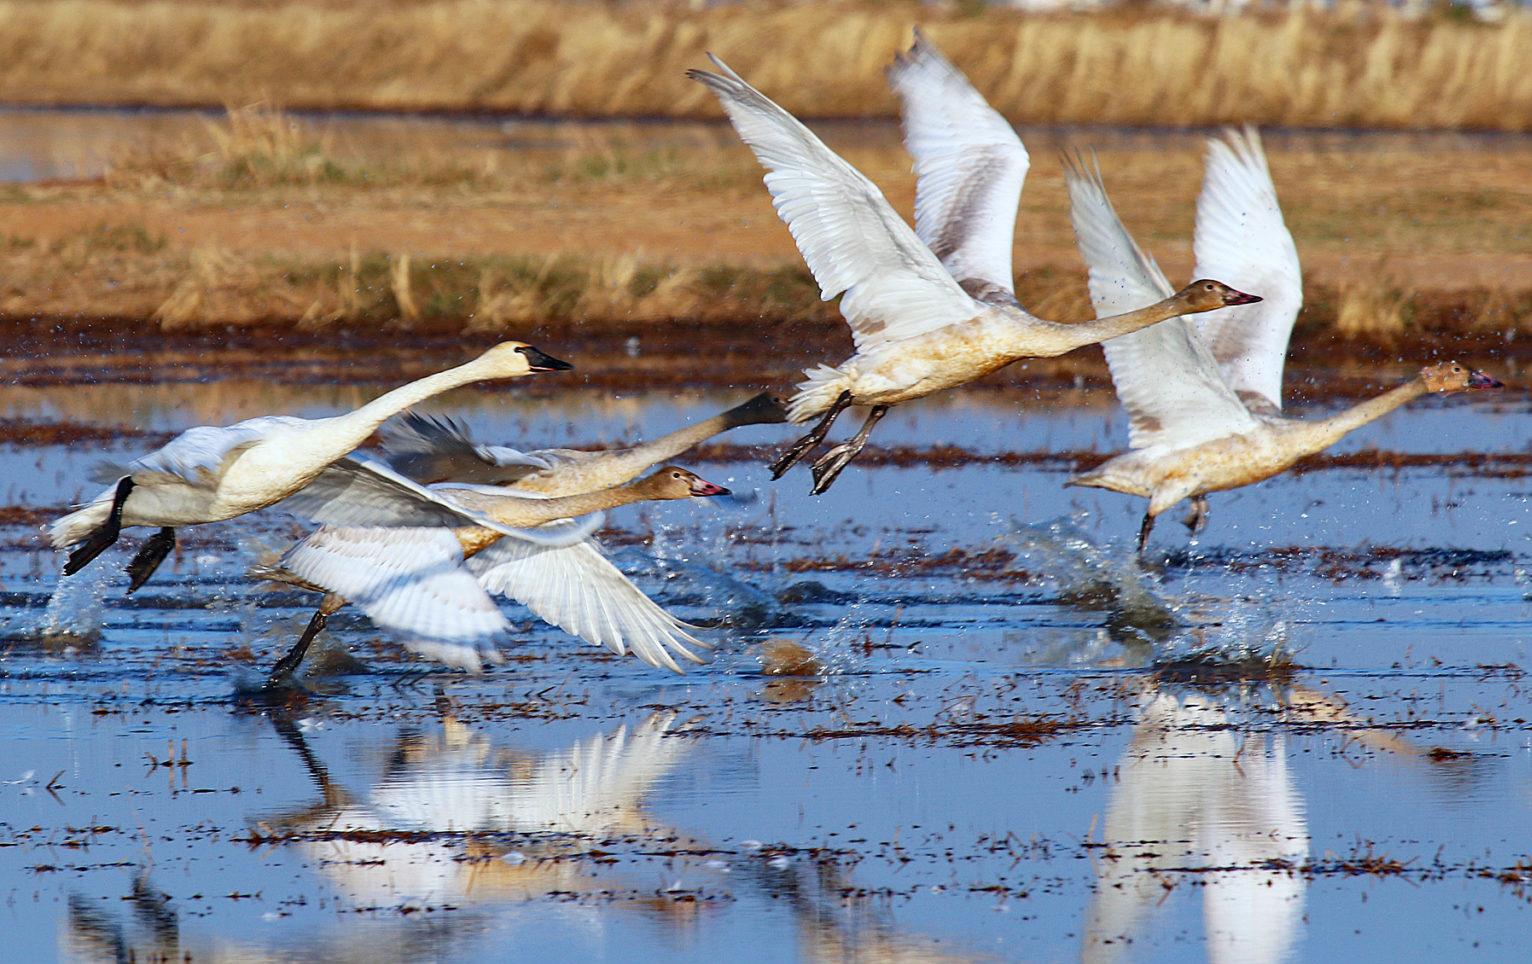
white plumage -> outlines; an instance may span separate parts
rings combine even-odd
[[[1119,398],[1129,416],[1130,445],[1135,449],[1183,445],[1252,429],[1256,422],[1223,379],[1211,354],[1187,319],[1177,318],[1103,343],[1103,348]],[[1098,314],[1114,314],[1160,300],[1173,290],[1155,261],[1137,245],[1116,214],[1095,166],[1079,160],[1066,164],[1066,177],[1078,246],[1089,270],[1087,285]]]
[[[686,631],[689,627],[651,600],[603,555],[593,540],[556,548],[503,539],[468,560],[468,565],[486,591],[520,601],[541,619],[591,643],[602,645],[618,655],[630,652],[649,665],[683,673],[675,657],[695,663],[704,661],[689,646],[705,649],[709,646]]]
[[[918,36],[914,47],[895,64],[889,75],[906,111],[907,142],[916,161],[918,234],[898,215],[876,187],[799,122],[714,56],[720,74],[694,70],[688,74],[714,92],[740,136],[766,169],[765,184],[826,300],[844,294],[839,306],[852,331],[856,353],[840,365],[809,368],[790,407],[790,419],[800,423],[823,414],[822,420],[771,466],[777,478],[824,441],[831,424],[848,405],[872,406],[858,435],[827,452],[813,464],[815,495],[826,490],[866,443],[870,431],[892,405],[963,385],[1024,357],[1056,355],[1151,325],[1166,318],[1256,300],[1217,282],[1200,282],[1168,299],[1123,315],[1076,324],[1060,324],[1031,316],[1015,300],[1011,275],[1012,228],[1029,158],[1014,131],[928,41]]]
[[[917,188],[915,211],[915,231],[964,289],[980,300],[1014,301],[1012,258],[1015,218],[1030,158],[1015,130],[917,30],[915,45],[889,68],[889,81],[901,100],[907,150],[914,157]]]
[[[112,485],[85,506],[56,520],[49,528],[50,539],[57,548],[77,547],[65,567],[66,575],[77,571],[115,542],[123,526],[156,526],[163,531],[148,542],[130,567],[136,589],[173,547],[175,527],[223,521],[273,505],[301,491],[331,465],[364,443],[381,423],[409,406],[453,388],[484,380],[515,377],[570,366],[519,342],[502,342],[466,364],[404,384],[347,414],[313,420],[290,416],[264,416],[223,427],[199,426],[187,430],[161,448],[130,463]],[[395,506],[406,524],[437,524],[444,514],[406,486],[395,486]],[[368,519],[371,524],[391,524],[388,520]],[[411,506],[425,510],[410,517]]]
[[[1218,277],[1241,289],[1260,292],[1264,298],[1260,304],[1227,308],[1200,316],[1195,323],[1229,386],[1247,400],[1254,395],[1273,411],[1282,409],[1281,383],[1290,334],[1302,304],[1301,270],[1295,244],[1286,227],[1257,130],[1247,126],[1243,131],[1229,130],[1220,138],[1209,139],[1205,178],[1197,202],[1194,250],[1197,261],[1194,277]]]
[[[872,353],[886,345],[972,318],[982,310],[889,204],[879,189],[782,108],[755,89],[717,57],[709,56],[724,76],[693,70],[691,75],[714,90],[740,136],[768,171],[764,180],[779,216],[785,222],[827,301],[845,293],[839,308],[851,327],[858,353]]]

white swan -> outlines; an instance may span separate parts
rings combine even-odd
[[[894,84],[903,97],[919,174],[916,235],[868,179],[823,144],[812,132],[711,54],[722,75],[692,69],[687,74],[713,90],[740,136],[767,170],[765,184],[826,300],[845,293],[839,308],[852,329],[856,353],[840,366],[811,368],[791,403],[790,419],[800,423],[821,415],[821,421],[771,466],[777,478],[822,441],[836,417],[849,405],[872,405],[868,419],[853,439],[830,450],[814,464],[814,493],[823,493],[857,453],[891,405],[968,383],[1023,357],[1057,355],[1177,316],[1260,300],[1213,281],[1200,281],[1155,305],[1119,316],[1070,325],[1041,320],[1020,309],[1012,293],[1009,238],[1027,160],[1025,150],[1007,123],[923,39],[893,67]],[[983,158],[965,166],[951,167],[947,157]]]
[[[463,365],[408,383],[347,414],[319,419],[267,415],[223,427],[201,426],[187,430],[161,448],[132,462],[112,484],[87,505],[52,522],[48,533],[55,548],[75,547],[63,569],[66,576],[76,573],[116,541],[123,526],[160,527],[130,563],[131,593],[145,583],[175,544],[175,527],[222,521],[270,506],[300,492],[327,468],[365,442],[381,423],[408,407],[443,392],[478,381],[518,377],[537,372],[564,370],[573,367],[521,342],[503,342]],[[396,512],[411,517],[403,507],[415,505],[414,525],[470,522],[475,520],[443,509],[443,503],[412,499],[407,485],[397,489]],[[323,512],[323,503],[308,502],[316,521],[361,521]],[[367,519],[374,524],[389,524],[383,520]]]
[[[642,479],[581,495],[552,498],[517,496],[497,487],[442,484],[431,489],[436,496],[506,525],[539,526],[545,540],[504,539],[496,528],[321,528],[291,548],[276,566],[253,568],[251,575],[326,594],[299,641],[274,667],[269,687],[289,680],[328,618],[350,601],[376,624],[404,635],[406,649],[461,669],[478,673],[484,660],[501,661],[494,644],[510,627],[491,597],[498,594],[520,602],[546,622],[620,655],[630,652],[650,665],[682,673],[676,658],[702,663],[692,648],[708,648],[688,632],[689,627],[656,604],[606,559],[589,535],[600,524],[603,510],[631,503],[724,495],[730,491],[672,465]],[[348,460],[336,470],[370,474],[376,467]],[[583,525],[564,521],[590,515]]]
[[[1427,367],[1405,384],[1329,418],[1302,421],[1281,415],[1281,379],[1289,336],[1303,297],[1296,249],[1283,220],[1258,134],[1251,130],[1210,140],[1206,178],[1198,200],[1195,245],[1198,274],[1213,270],[1237,284],[1258,286],[1267,299],[1257,306],[1228,309],[1192,322],[1177,320],[1103,344],[1119,398],[1130,417],[1130,451],[1068,481],[1069,485],[1101,487],[1150,499],[1137,542],[1142,553],[1156,517],[1184,498],[1195,499],[1189,525],[1195,531],[1207,520],[1206,494],[1251,484],[1281,473],[1303,458],[1329,447],[1349,433],[1424,394],[1501,388],[1491,376],[1451,362]],[[1106,314],[1159,299],[1171,288],[1154,260],[1138,247],[1121,222],[1105,192],[1098,169],[1073,160],[1065,171],[1078,245],[1089,270],[1089,285],[1096,312]]]

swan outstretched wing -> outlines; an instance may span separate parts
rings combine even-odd
[[[481,670],[483,660],[500,661],[494,643],[510,626],[495,603],[466,568],[460,543],[451,530],[442,528],[354,528],[325,525],[295,545],[282,557],[278,568],[309,585],[338,594],[363,611],[378,626],[406,636],[406,647],[445,663],[474,672]]]
[[[352,456],[332,464],[305,488],[278,504],[283,508],[321,523],[343,526],[389,527],[441,526],[456,527],[479,526],[521,539],[542,543],[549,542],[548,530],[541,527],[523,529],[501,525],[480,509],[455,501],[447,492],[431,489],[401,475],[382,463]]]
[[[650,665],[683,673],[676,656],[694,663],[704,662],[690,647],[709,648],[707,644],[689,634],[686,625],[655,603],[604,557],[592,540],[556,549],[503,540],[469,559],[468,565],[489,592],[516,599],[542,619],[589,642],[601,645],[620,655],[630,652]]]
[[[1249,126],[1244,131],[1226,130],[1222,139],[1209,139],[1206,174],[1198,200],[1194,247],[1197,278],[1215,278],[1264,298],[1259,304],[1228,307],[1199,315],[1194,323],[1202,340],[1208,345],[1226,381],[1253,410],[1280,410],[1282,375],[1291,331],[1302,302],[1301,270],[1294,241],[1284,221],[1258,133]]]
[[[782,108],[751,86],[717,57],[711,58],[723,75],[697,70],[687,72],[716,94],[740,136],[768,171],[764,179],[780,217],[787,225],[825,300],[845,293],[839,308],[851,327],[858,352],[864,353],[974,317],[984,308],[965,293],[932,252],[893,209],[878,188]]]
[[[490,484],[508,484],[551,467],[548,460],[504,446],[483,445],[475,442],[465,424],[449,416],[427,415],[410,412],[390,422],[382,431],[388,464],[399,473],[426,484],[447,481]]]
[[[227,426],[198,426],[186,430],[158,449],[129,463],[116,472],[104,465],[94,474],[112,481],[124,474],[131,474],[142,484],[156,478],[211,487],[217,483],[228,464],[248,449],[264,440],[275,430],[308,424],[308,420],[291,416],[264,416],[246,420]]]
[[[1012,270],[1013,235],[1019,200],[1030,159],[1014,129],[918,29],[911,49],[898,56],[888,72],[889,81],[901,101],[907,148],[914,159],[917,179],[915,230],[965,291],[982,301],[1015,304]]]
[[[1220,376],[1215,362],[1184,318],[1175,318],[1102,343],[1117,393],[1130,418],[1130,446],[1137,449],[1164,444],[1185,444],[1252,428],[1255,422]],[[1096,313],[1102,317],[1142,308],[1174,293],[1154,260],[1138,246],[1121,222],[1106,193],[1098,167],[1078,156],[1065,158],[1065,172],[1078,246],[1089,270],[1089,288]]]

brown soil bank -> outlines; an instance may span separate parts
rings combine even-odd
[[[8,100],[39,104],[214,105],[266,97],[292,107],[516,112],[570,116],[714,116],[717,106],[682,75],[713,49],[801,116],[888,116],[894,111],[881,71],[917,20],[964,67],[1004,114],[1022,122],[1199,125],[1239,121],[1296,126],[1532,130],[1532,17],[1512,13],[1500,25],[1473,24],[1435,17],[1407,21],[1376,6],[1329,14],[1305,12],[1211,18],[1161,11],[1036,15],[996,9],[940,12],[913,5],[779,4],[698,11],[680,4],[641,1],[620,7],[513,0],[238,2],[4,1],[0,3],[0,83]]]

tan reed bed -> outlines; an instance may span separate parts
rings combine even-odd
[[[1436,17],[1408,21],[1372,5],[1338,13],[1300,12],[1208,18],[1167,11],[1032,15],[996,9],[965,15],[905,5],[817,3],[731,6],[700,12],[682,4],[640,1],[619,7],[517,0],[440,0],[436,2],[115,2],[111,0],[3,0],[0,4],[0,82],[8,100],[32,103],[211,105],[267,98],[291,107],[508,111],[576,116],[712,116],[716,106],[682,76],[712,48],[802,116],[887,116],[894,110],[881,70],[919,21],[1008,116],[1019,122],[1196,125],[1237,121],[1321,127],[1532,129],[1532,17],[1516,14],[1493,26]]]

